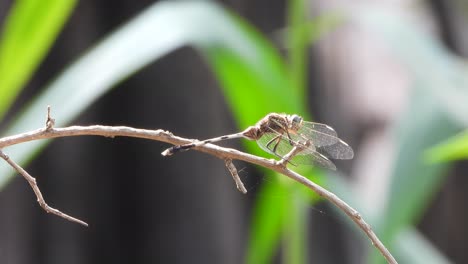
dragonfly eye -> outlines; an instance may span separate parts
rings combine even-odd
[[[296,124],[297,125],[301,123],[302,121],[302,117],[301,117],[297,115],[293,115],[292,118],[292,122]]]

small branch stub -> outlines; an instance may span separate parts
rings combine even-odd
[[[48,131],[52,129],[53,129],[53,128],[55,124],[55,118],[54,120],[51,116],[51,108],[49,104],[47,107],[47,112],[45,126],[46,124],[46,130],[48,130]]]
[[[238,174],[237,168],[235,166],[232,161],[232,159],[225,159],[225,164],[233,178],[236,184],[237,189],[244,194],[248,193],[245,187]]]

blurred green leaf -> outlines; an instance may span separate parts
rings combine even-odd
[[[304,113],[305,105],[301,104],[303,96],[293,89],[286,72],[285,65],[278,53],[269,42],[262,37],[252,28],[236,17],[239,24],[249,36],[247,42],[254,43],[258,47],[256,51],[258,58],[250,62],[221,47],[207,51],[207,57],[219,79],[227,101],[240,127],[246,127],[254,124],[262,117],[271,112]],[[288,208],[292,203],[289,195],[282,198],[272,198],[271,193],[285,193],[284,186],[275,181],[262,187],[256,203],[253,218],[251,225],[250,240],[246,259],[247,263],[270,263],[281,235],[287,235],[281,231],[290,221],[295,220],[299,221],[298,216],[289,212]],[[303,247],[306,243],[296,243],[288,248],[289,256],[299,261],[302,259],[294,254],[302,251],[297,247]],[[252,154],[265,155],[253,142],[247,142],[247,147]],[[288,235],[304,236],[304,232],[288,232]],[[298,237],[291,237],[292,241],[302,240]],[[277,176],[270,172],[264,172],[271,177]],[[300,230],[304,229],[300,226],[296,227]]]
[[[443,182],[447,166],[440,164],[429,165],[423,161],[423,153],[430,146],[456,131],[456,127],[439,108],[433,98],[423,93],[417,93],[411,101],[411,107],[407,111],[400,125],[398,140],[397,158],[394,166],[393,173],[386,210],[380,216],[377,232],[380,237],[392,251],[397,242],[396,237],[400,231],[414,224],[419,220]],[[426,256],[419,255],[419,260],[424,261]],[[379,263],[375,261],[370,263]]]
[[[463,159],[468,159],[468,132],[466,131],[462,133],[440,143],[426,151],[425,156],[426,161],[433,163],[451,161]]]
[[[449,118],[454,120],[454,122],[461,125],[468,126],[468,105],[466,102],[468,98],[468,66],[466,62],[452,53],[444,47],[442,43],[414,26],[419,23],[416,23],[409,17],[379,9],[371,8],[361,10],[356,14],[355,19],[360,22],[368,29],[380,37],[384,41],[386,46],[403,62],[412,75],[415,80],[425,92],[436,98],[436,102],[441,105],[441,111],[446,112]]]
[[[294,89],[298,83],[291,82],[284,61],[270,43],[261,36],[255,30],[240,19],[234,16],[238,23],[248,35],[246,42],[255,44],[258,57],[253,61],[247,61],[222,47],[204,51],[219,79],[227,101],[240,127],[244,128],[254,124],[269,112],[305,113],[305,100],[304,89]],[[282,202],[271,202],[270,192],[282,193],[287,186],[275,182],[263,186],[258,197],[270,197],[266,199],[257,199],[255,206],[255,213],[252,220],[250,239],[247,255],[247,263],[267,263],[271,261],[275,248],[278,244],[279,234],[287,237],[292,244],[287,244],[285,254],[292,263],[303,263],[305,254],[305,222],[301,222],[304,208],[298,208],[294,211],[286,210],[296,203],[290,198],[295,195],[289,195],[283,198]],[[248,141],[247,146],[249,152],[261,155],[266,155],[253,143]],[[296,229],[290,229],[291,221],[301,225],[296,225]],[[289,188],[289,192],[295,193],[298,189]],[[271,177],[277,176],[270,172],[264,172]]]
[[[331,32],[344,22],[344,19],[342,15],[335,13],[326,13],[313,18],[312,20],[304,25],[306,33],[305,36],[308,43],[314,43],[320,38],[327,33]]]
[[[306,25],[306,14],[305,10],[306,8],[304,0],[290,0],[288,3],[288,9],[287,16],[288,24],[287,39],[289,75],[293,85],[292,88],[297,90],[300,94],[305,94],[306,83],[307,79],[306,76],[307,66],[306,66],[308,54],[307,48],[309,45],[308,39],[309,33],[304,25]],[[305,98],[301,99],[305,101]]]
[[[399,125],[397,136],[398,147],[397,156],[393,171],[387,206],[380,216],[377,233],[391,249],[396,249],[396,236],[407,227],[416,223],[433,198],[435,192],[439,190],[443,182],[447,166],[440,164],[428,164],[424,162],[423,155],[425,150],[458,131],[459,127],[468,120],[467,107],[468,92],[465,88],[468,81],[464,64],[442,47],[440,43],[416,29],[408,18],[380,10],[368,9],[359,13],[355,18],[373,33],[382,38],[387,46],[408,68],[412,74],[414,86],[408,109],[404,113]],[[414,252],[421,261],[430,261],[429,255],[424,255]],[[373,251],[374,257],[371,263],[378,263],[380,259]]]
[[[438,164],[432,165],[426,164],[423,159],[423,152],[430,146],[456,131],[456,127],[454,123],[450,121],[437,105],[434,98],[420,90],[421,92],[414,95],[410,106],[400,124],[400,128],[398,138],[398,144],[399,148],[393,174],[387,210],[383,216],[387,216],[384,226],[390,236],[396,235],[400,229],[413,224],[418,220],[431,201],[432,196],[439,189],[445,175],[446,166]]]
[[[283,228],[284,254],[283,263],[299,264],[303,263],[307,263],[307,236],[308,210],[309,204],[307,199],[301,195],[303,193],[293,190],[288,193],[290,198],[285,211],[288,216],[287,221],[283,222]]]
[[[415,228],[407,228],[398,233],[396,240],[395,246],[395,250],[398,254],[397,258],[400,263],[423,264],[448,264],[453,263],[442,254],[437,247],[436,247],[416,230]]]
[[[428,263],[447,264],[452,263],[447,258],[418,231],[416,227],[411,226],[407,226],[395,236],[393,243],[393,247],[391,251],[395,258],[401,263],[410,263],[414,264],[421,263]],[[379,215],[373,214],[373,210],[368,210],[371,208],[366,208],[358,198],[359,196],[351,193],[351,185],[346,178],[330,172],[325,179],[328,183],[327,186],[331,186],[331,191],[336,194],[363,215],[363,219],[374,228],[380,220]],[[334,208],[335,212],[345,220],[345,222],[349,227],[362,241],[367,243],[368,239],[356,225],[348,219],[346,215],[338,208]],[[379,263],[383,262],[380,254],[375,251],[375,260],[369,261],[369,263]]]
[[[212,2],[163,2],[154,5],[115,32],[92,49],[68,68],[37,98],[17,118],[15,122],[4,134],[13,134],[30,130],[43,126],[42,118],[46,105],[51,105],[58,126],[68,123],[93,102],[118,82],[151,62],[184,45],[191,45],[199,49],[213,68],[224,88],[227,98],[240,125],[244,127],[252,124],[269,112],[278,111],[304,113],[304,106],[298,103],[300,96],[291,89],[282,60],[277,51],[252,28],[236,16],[229,14]],[[8,152],[17,162],[24,163],[41,147],[45,145],[44,141],[9,147]],[[270,234],[279,233],[281,229],[273,225],[272,230],[268,229],[265,237],[259,237],[256,249],[265,245],[278,243],[270,238]],[[266,209],[269,213],[267,221],[275,218],[280,219],[284,214],[281,204],[270,204]],[[10,180],[9,168],[0,166],[0,187]],[[126,51],[133,50],[130,57]],[[259,220],[266,220],[262,216]]]
[[[281,231],[289,202],[289,195],[287,195],[284,188],[276,182],[267,182],[262,187],[261,195],[257,196],[255,205],[253,209],[252,223],[249,232],[250,237],[246,259],[246,263],[271,263],[281,236]]]
[[[29,0],[24,0],[20,1],[14,1],[11,9],[4,24],[0,42],[0,120],[23,86],[28,80],[48,52],[61,29],[67,20],[76,2],[75,0],[47,0],[43,1]]]

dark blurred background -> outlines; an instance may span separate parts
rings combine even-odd
[[[196,152],[188,152],[168,158],[161,157],[160,152],[169,146],[163,143],[123,138],[79,137],[56,139],[26,168],[35,177],[49,205],[86,221],[91,225],[86,228],[45,213],[37,204],[35,196],[23,178],[17,177],[0,192],[0,263],[16,264],[45,263],[243,263],[247,245],[252,206],[258,187],[266,180],[252,167],[246,164],[237,164],[249,191],[246,196],[238,192],[228,171],[219,159]],[[390,150],[385,151],[388,128],[401,112],[408,93],[405,89],[372,91],[366,88],[382,81],[357,77],[356,72],[374,69],[377,76],[405,83],[404,73],[387,60],[359,59],[374,48],[362,46],[355,32],[328,36],[309,50],[309,109],[317,120],[332,124],[357,151],[357,166],[339,162],[342,171],[359,178],[356,184],[367,184],[371,181],[386,181],[366,178],[373,170],[388,171]],[[189,138],[207,138],[238,131],[214,75],[197,52],[189,47],[183,47],[131,76],[88,108],[73,124],[84,125],[95,124],[122,125],[146,128],[161,128]],[[51,51],[23,92],[5,120],[6,123],[26,101],[75,59],[110,32],[142,11],[155,1],[102,0],[98,1],[81,0],[78,4]],[[453,176],[448,179],[419,225],[419,229],[444,253],[456,263],[468,263],[466,227],[467,211],[456,209],[464,206],[466,178]],[[309,263],[355,263],[366,244],[354,249],[353,240],[342,220],[334,217],[328,205],[310,207],[311,225]],[[450,50],[460,55],[466,54],[468,46],[455,1],[432,0],[424,2],[423,8],[414,11],[422,25],[428,25]],[[245,18],[271,39],[285,24],[285,2],[276,0],[232,0],[221,3]],[[311,13],[318,14],[332,7],[348,8],[354,4],[343,1],[313,1]],[[0,0],[0,20],[2,22],[13,1]],[[405,8],[416,1],[400,1],[389,5]],[[373,158],[382,162],[369,169],[362,165]],[[368,203],[374,203],[372,193],[380,190],[378,185],[365,196]],[[466,172],[466,163],[455,167],[454,175]],[[225,145],[240,148],[240,141],[233,141]],[[280,263],[281,249],[275,260]],[[350,84],[357,89],[347,89]]]
[[[0,202],[4,212],[0,220],[0,263],[217,263],[241,263],[244,258],[249,220],[249,205],[253,194],[241,195],[222,161],[206,155],[191,152],[172,158],[163,158],[159,153],[169,145],[151,141],[122,138],[108,139],[92,137],[57,139],[27,167],[36,178],[47,202],[52,206],[84,220],[90,224],[89,229],[46,214],[37,204],[33,193],[21,177],[16,177],[0,195]],[[209,69],[193,49],[185,47],[142,70],[120,84],[118,88],[107,94],[81,115],[75,124],[92,124],[123,125],[146,128],[162,128],[190,138],[203,138],[237,131],[215,80]],[[17,102],[19,106],[71,62],[104,36],[148,7],[154,1],[80,1],[49,55]],[[284,3],[238,2],[226,3],[252,19],[267,32],[280,25]],[[11,2],[1,0],[0,9],[4,16]],[[270,11],[258,14],[252,10],[261,10],[268,4]],[[249,170],[249,177],[256,178],[255,171]]]

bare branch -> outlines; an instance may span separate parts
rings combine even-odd
[[[27,180],[34,192],[37,198],[39,204],[47,213],[51,213],[63,218],[69,221],[75,222],[88,227],[87,223],[76,218],[70,216],[58,210],[51,207],[46,203],[38,186],[35,178],[33,177],[26,171],[1,150],[0,151],[0,157],[2,158],[12,167]]]
[[[225,164],[232,176],[236,184],[237,189],[244,194],[248,193],[245,187],[238,174],[237,168],[235,166],[232,161],[232,159],[225,159]]]
[[[224,160],[228,159],[235,160],[240,160],[268,168],[278,172],[304,185],[326,199],[333,203],[350,217],[364,232],[368,236],[372,243],[381,253],[386,259],[388,263],[397,263],[395,259],[364,220],[358,212],[334,194],[297,173],[288,169],[282,163],[272,159],[267,159],[246,153],[233,149],[220,147],[212,144],[199,145],[192,148],[194,149],[212,155]],[[152,130],[140,129],[122,126],[107,126],[95,125],[93,126],[73,126],[62,128],[56,128],[52,127],[48,128],[40,129],[8,137],[0,138],[0,149],[13,145],[34,140],[62,137],[91,135],[109,137],[123,136],[128,137],[141,138],[165,142],[175,145],[180,145],[193,142],[195,141],[175,136],[169,132],[161,130]]]

